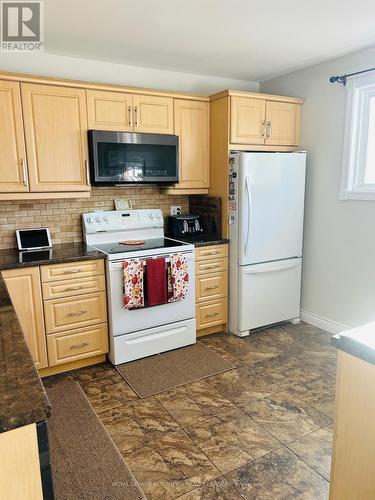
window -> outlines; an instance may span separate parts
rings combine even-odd
[[[375,200],[375,71],[371,73],[350,79],[347,85],[347,103],[344,148],[342,181],[339,199],[354,199]]]

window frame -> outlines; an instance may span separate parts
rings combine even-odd
[[[360,75],[349,79],[346,88],[346,112],[343,156],[342,177],[339,199],[344,200],[375,200],[375,184],[364,183],[369,130],[369,124],[371,103],[371,99],[375,97],[375,71],[364,75]]]

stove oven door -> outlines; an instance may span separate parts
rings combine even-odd
[[[187,252],[183,254],[187,257],[189,275],[188,292],[186,298],[179,301],[156,306],[130,310],[123,308],[123,301],[122,290],[123,276],[122,261],[107,261],[108,271],[107,275],[108,279],[108,295],[110,327],[112,336],[117,336],[131,333],[155,327],[189,319],[195,318],[195,263],[194,252]],[[167,258],[169,255],[162,255]]]

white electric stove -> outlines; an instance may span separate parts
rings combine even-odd
[[[195,254],[193,245],[164,237],[164,222],[161,209],[146,209],[144,210],[106,211],[83,214],[83,230],[86,244],[106,255],[107,290],[110,333],[110,346],[109,359],[115,365],[196,343],[195,300]],[[179,301],[156,306],[130,310],[124,308],[122,294],[123,272],[122,263],[124,259],[135,258],[145,259],[161,257],[168,259],[169,255],[180,252],[187,258],[189,278],[187,298]],[[123,241],[139,241],[145,243],[134,245],[125,245]]]

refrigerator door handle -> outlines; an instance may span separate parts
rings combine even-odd
[[[251,274],[267,272],[272,272],[292,268],[301,265],[301,258],[297,258],[290,261],[284,261],[272,263],[267,263],[255,265],[247,266],[244,271],[244,274]]]
[[[247,231],[245,247],[244,252],[246,258],[250,238],[251,212],[251,190],[250,185],[249,178],[247,175],[245,178],[245,184],[246,206],[246,221]]]

